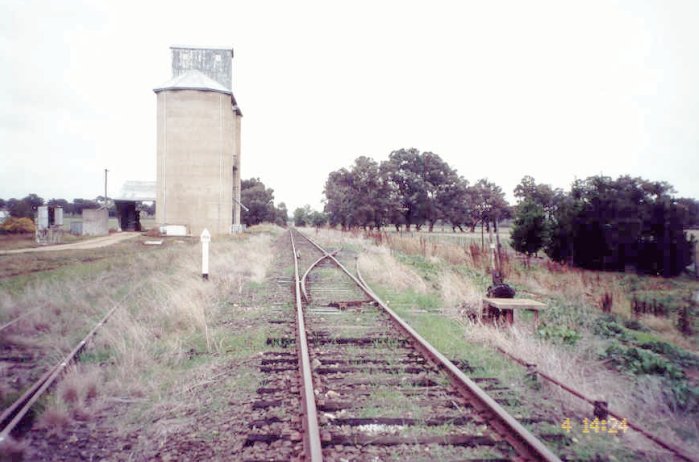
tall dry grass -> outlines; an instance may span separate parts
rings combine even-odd
[[[386,247],[376,247],[370,246],[364,248],[364,252],[360,254],[358,263],[363,273],[379,284],[391,287],[398,291],[412,290],[418,293],[425,293],[429,290],[426,282],[414,271],[399,264]]]
[[[598,357],[600,344],[591,337],[584,338],[573,348],[563,348],[532,336],[528,330],[519,328],[501,329],[476,323],[468,323],[465,334],[469,340],[501,349],[514,356],[536,366],[539,370],[570,386],[591,399],[607,401],[613,411],[636,423],[640,424],[651,432],[680,447],[690,446],[699,451],[699,442],[682,440],[671,428],[682,428],[689,434],[699,434],[699,423],[692,416],[677,412],[666,399],[663,383],[658,376],[627,376],[608,368]],[[540,379],[543,388],[549,399],[559,402],[563,409],[582,415],[591,415],[592,406],[550,382]],[[631,431],[627,436],[634,447],[659,457],[666,453],[637,433]]]
[[[127,261],[116,261],[101,271],[82,275],[67,273],[61,278],[36,281],[15,295],[0,298],[0,309],[10,317],[31,309],[38,309],[17,324],[13,335],[28,337],[33,347],[45,352],[46,365],[64,356],[104,313],[114,306],[119,307],[83,353],[85,362],[65,375],[51,399],[41,423],[48,428],[60,428],[64,417],[79,420],[114,402],[145,400],[151,408],[171,398],[173,386],[185,389],[193,378],[181,372],[193,355],[205,354],[215,358],[222,353],[224,342],[232,333],[217,323],[223,313],[236,308],[230,302],[232,294],[240,294],[247,283],[264,281],[273,258],[271,242],[278,229],[269,233],[214,239],[210,247],[209,281],[203,281],[201,275],[201,249],[198,243],[173,242],[157,251],[133,254]]]
[[[583,336],[574,347],[551,343],[534,336],[529,326],[502,330],[467,321],[461,306],[478,310],[483,293],[482,280],[473,280],[474,275],[487,275],[490,268],[490,259],[480,251],[480,245],[465,246],[393,234],[384,235],[379,242],[362,241],[357,234],[350,237],[335,231],[323,231],[319,234],[331,242],[343,241],[364,251],[359,260],[362,271],[371,283],[397,291],[405,290],[406,286],[422,287],[412,279],[417,275],[412,268],[394,258],[386,259],[393,252],[420,256],[440,268],[437,284],[424,286],[441,298],[443,313],[464,326],[464,336],[470,341],[494,348],[500,348],[526,361],[536,364],[540,370],[572,386],[591,398],[609,401],[611,408],[678,446],[699,449],[696,439],[683,441],[673,429],[683,428],[686,435],[699,434],[698,424],[691,416],[677,411],[668,399],[659,375],[628,376],[608,367],[600,358],[600,351],[604,350],[604,341],[583,330],[599,315],[604,314],[603,307],[623,319],[632,319],[631,296],[620,275],[580,270],[539,259],[528,263],[508,254],[506,273],[507,281],[515,285],[520,295],[559,305],[558,311],[573,310],[562,314],[562,320],[568,319],[570,327],[581,331]],[[566,412],[590,415],[592,407],[556,386],[543,385],[546,395]],[[645,316],[640,321],[662,337],[682,346],[691,346],[680,338],[675,326],[670,319]],[[637,433],[630,433],[624,437],[624,442],[658,460],[668,455]]]

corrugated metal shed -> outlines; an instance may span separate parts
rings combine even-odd
[[[178,76],[190,70],[197,70],[203,73],[228,89],[232,91],[232,66],[233,48],[208,47],[172,46],[172,63],[173,77]]]
[[[117,197],[112,198],[115,200],[126,201],[156,201],[156,181],[126,181],[122,187]]]

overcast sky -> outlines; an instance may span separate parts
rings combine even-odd
[[[384,161],[392,151],[403,147],[435,152],[472,182],[484,176],[501,185],[511,199],[513,188],[525,174],[566,190],[574,179],[602,173],[613,177],[624,173],[672,183],[681,196],[699,197],[699,1],[684,1],[362,1],[137,2],[0,0],[0,198],[22,197],[33,191],[46,198],[93,198],[103,193],[103,169],[109,168],[109,195],[115,195],[125,180],[155,180],[156,148],[156,97],[152,89],[171,78],[170,45],[234,47],[233,90],[242,110],[242,178],[259,177],[291,209],[307,203],[320,208],[323,186],[329,172],[350,165],[360,154]]]

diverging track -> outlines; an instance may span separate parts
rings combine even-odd
[[[295,288],[297,329],[296,338],[301,385],[304,458],[308,460],[404,459],[413,460],[559,460],[547,448],[460,370],[432,347],[379,300],[367,286],[343,266],[335,257],[298,232],[292,229],[290,237],[295,259],[296,275]]]

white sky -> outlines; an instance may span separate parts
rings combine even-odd
[[[260,177],[291,210],[306,203],[320,209],[323,186],[329,172],[347,166],[360,154],[384,161],[391,151],[403,147],[435,152],[472,182],[484,176],[501,185],[511,199],[513,188],[525,174],[566,190],[573,179],[601,173],[613,176],[626,173],[671,182],[682,196],[699,197],[699,1],[359,1],[139,2],[0,0],[0,198],[22,197],[34,191],[44,198],[93,198],[103,193],[103,168],[110,169],[109,195],[115,195],[125,179],[155,180],[156,144],[156,97],[152,89],[171,78],[170,45],[233,46],[233,90],[244,114],[242,130],[242,178]]]

